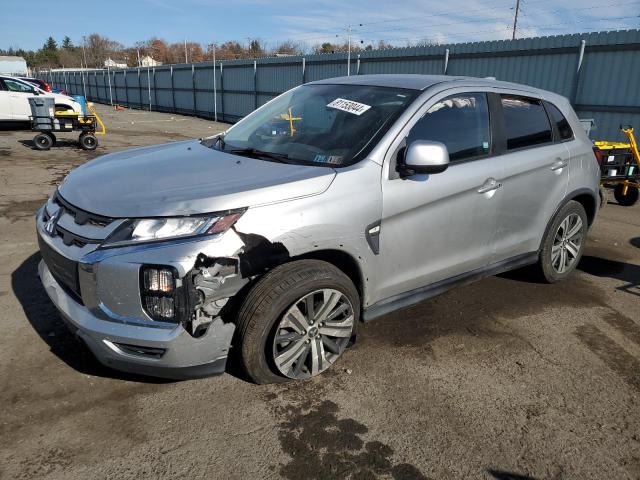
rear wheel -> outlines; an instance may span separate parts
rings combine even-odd
[[[281,265],[265,275],[249,292],[239,311],[236,342],[239,346],[241,361],[246,372],[257,383],[271,383],[306,379],[319,374],[331,367],[343,354],[355,332],[360,312],[359,296],[351,280],[343,273],[331,264],[316,260],[302,260]]]
[[[538,264],[540,272],[545,280],[550,283],[561,281],[571,275],[576,268],[582,255],[586,238],[588,223],[587,216],[584,208],[579,202],[571,200],[556,215],[544,238]]]
[[[614,189],[614,196],[616,200],[620,205],[625,206],[631,206],[635,204],[638,200],[639,196],[639,190],[637,187],[627,186],[626,191],[623,184],[617,184]]]
[[[49,150],[53,144],[52,138],[46,133],[38,133],[33,139],[34,147],[39,150]]]
[[[97,148],[98,144],[97,138],[93,134],[87,133],[82,133],[79,138],[79,142],[82,149],[87,150],[94,150]]]

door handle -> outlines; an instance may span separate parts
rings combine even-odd
[[[561,169],[567,166],[568,165],[568,161],[564,159],[556,159],[556,161],[551,165],[550,170],[555,171]]]
[[[482,194],[490,192],[498,189],[502,187],[502,183],[499,183],[497,180],[493,178],[488,178],[484,183],[477,191],[480,194]]]

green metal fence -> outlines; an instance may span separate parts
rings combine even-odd
[[[594,118],[597,126],[590,135],[595,138],[622,139],[618,129],[621,124],[631,124],[640,129],[640,29],[520,39],[513,41],[491,41],[363,52],[351,56],[351,74],[408,73],[457,75],[489,77],[526,84],[560,93],[570,99],[581,118]],[[56,87],[100,103],[117,103],[131,107],[199,116],[232,123],[279,94],[297,85],[315,80],[347,75],[347,55],[341,53],[300,57],[284,57],[216,62],[215,69],[212,62],[110,70],[87,70],[42,72],[41,77]]]

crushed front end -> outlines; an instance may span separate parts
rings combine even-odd
[[[39,267],[40,277],[47,293],[73,332],[86,343],[98,360],[105,365],[122,371],[171,378],[195,378],[223,373],[235,326],[224,314],[229,302],[250,280],[250,275],[241,273],[242,256],[245,251],[245,241],[229,226],[213,235],[200,235],[154,242],[124,243],[104,248],[106,239],[117,237],[125,228],[127,219],[110,218],[90,213],[71,205],[57,193],[38,211],[36,219],[38,240],[42,257]]]

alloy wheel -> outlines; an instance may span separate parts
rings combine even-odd
[[[303,379],[317,375],[327,369],[339,358],[346,348],[352,335],[354,326],[354,317],[353,308],[347,296],[335,289],[320,289],[306,295],[295,302],[282,316],[276,328],[273,343],[273,360],[280,373],[290,378]]]
[[[572,268],[579,257],[584,237],[584,225],[580,216],[575,213],[571,213],[560,223],[555,235],[551,251],[551,261],[553,269],[558,273],[563,273]]]

